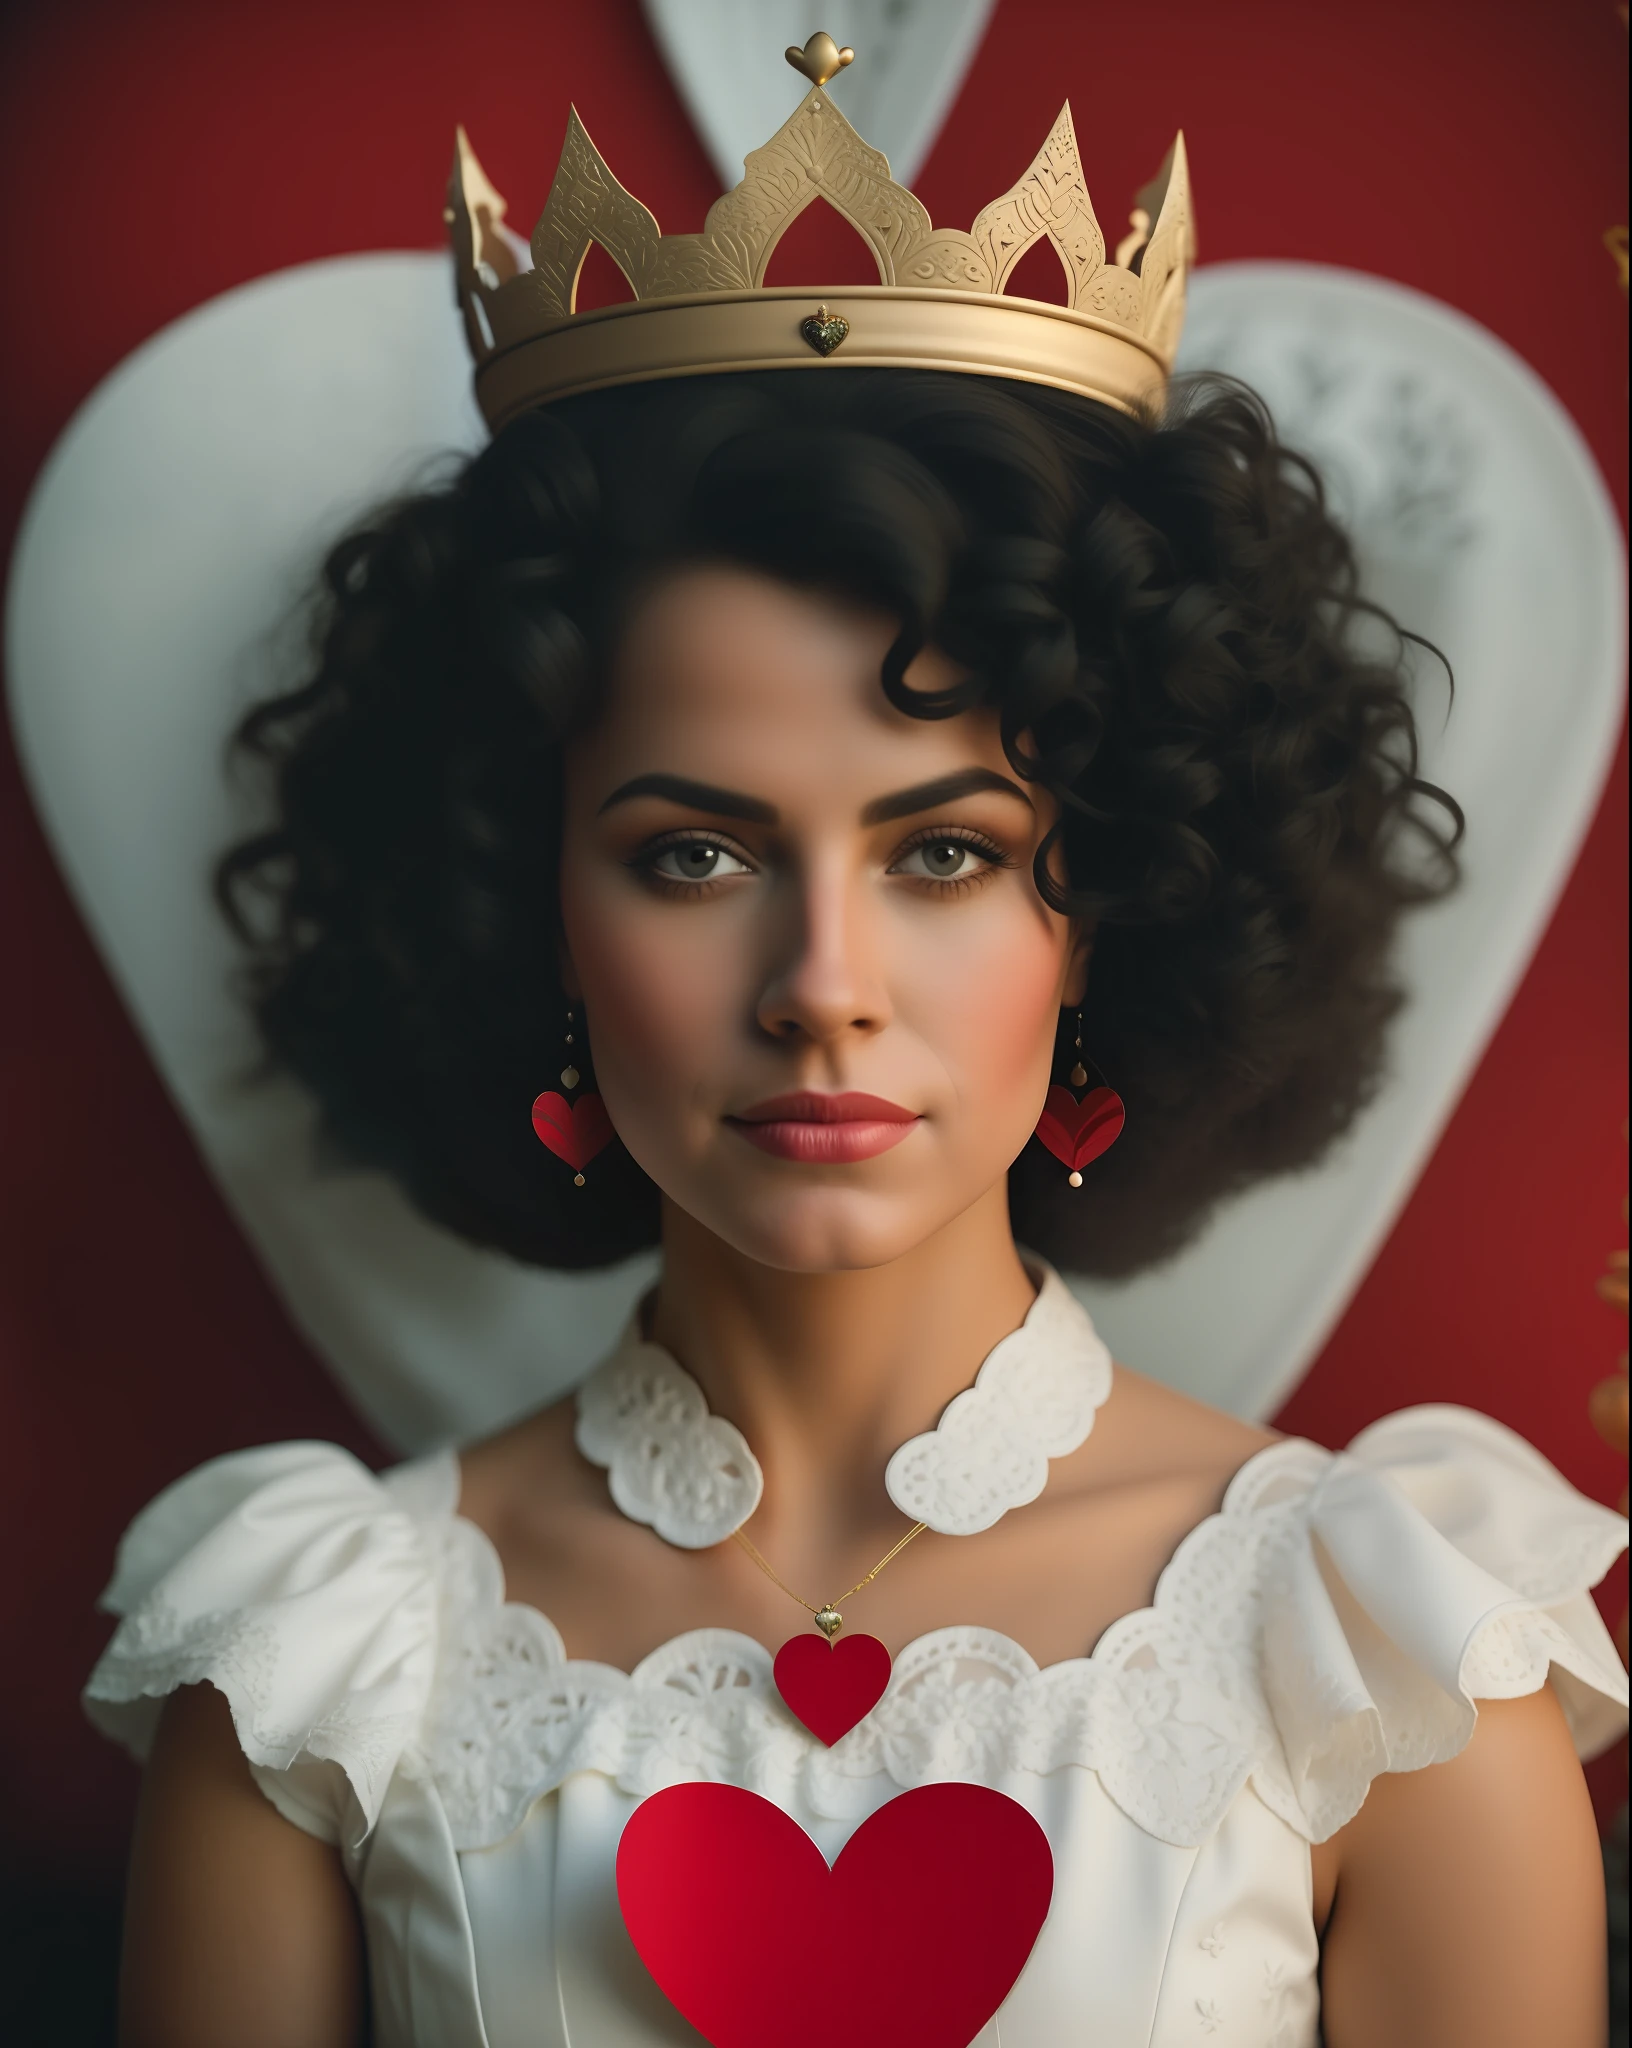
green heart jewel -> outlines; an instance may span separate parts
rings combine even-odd
[[[814,315],[808,317],[801,323],[800,332],[806,343],[823,358],[829,356],[844,342],[850,331],[849,321],[841,315],[831,314],[827,306],[822,303]]]

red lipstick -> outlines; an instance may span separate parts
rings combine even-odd
[[[750,1143],[772,1156],[803,1163],[847,1164],[875,1157],[902,1141],[920,1119],[913,1112],[877,1096],[853,1092],[833,1094],[803,1091],[767,1099],[725,1120]]]

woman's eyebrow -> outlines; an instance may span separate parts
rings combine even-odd
[[[664,798],[691,809],[765,825],[776,825],[779,815],[776,807],[758,798],[670,774],[654,773],[635,777],[614,790],[599,807],[601,814],[622,803],[646,796]]]
[[[694,810],[770,826],[779,822],[778,809],[762,799],[672,774],[652,773],[635,777],[615,789],[599,806],[601,815],[622,803],[649,796],[666,799]],[[990,792],[1006,795],[1031,810],[1032,804],[1021,785],[991,769],[974,766],[871,800],[863,809],[860,822],[868,827],[913,816],[974,794]]]
[[[873,800],[862,811],[861,822],[867,826],[894,821],[936,808],[975,793],[992,792],[1009,796],[1030,810],[1034,809],[1021,784],[988,768],[970,767]]]

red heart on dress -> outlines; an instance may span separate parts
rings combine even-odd
[[[892,1798],[857,1829],[830,1870],[813,1840],[780,1808],[746,1788],[687,1782],[642,1801],[623,1830],[616,1863],[618,1897],[629,1936],[661,1990],[714,2048],[827,2048],[838,2038],[851,2048],[967,2048],[1014,1986],[1047,1915],[1053,1888],[1053,1860],[1046,1834],[1023,1805],[987,1787],[960,1783],[926,1785]]]
[[[1063,1085],[1050,1085],[1035,1133],[1050,1153],[1075,1172],[1103,1154],[1117,1138],[1125,1124],[1125,1108],[1121,1097],[1108,1086],[1094,1087],[1079,1103]]]
[[[774,1661],[773,1674],[777,1690],[793,1714],[824,1744],[831,1746],[858,1723],[882,1697],[888,1685],[892,1659],[883,1643],[868,1634],[848,1635],[835,1644],[816,1634],[795,1635],[782,1645]]]
[[[532,1105],[532,1123],[538,1137],[557,1157],[579,1172],[616,1136],[599,1093],[586,1093],[570,1106],[562,1095],[553,1091],[540,1094]]]

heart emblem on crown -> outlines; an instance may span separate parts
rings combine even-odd
[[[867,1634],[852,1635],[835,1642],[810,1633],[793,1636],[780,1647],[772,1671],[777,1690],[792,1713],[822,1742],[830,1747],[857,1725],[882,1697],[888,1685],[892,1662],[884,1643]]]
[[[824,303],[800,324],[800,332],[803,339],[815,352],[824,358],[831,355],[846,339],[850,331],[849,321],[842,316],[831,314]]]
[[[688,1782],[654,1794],[639,1805],[622,1833],[615,1866],[619,1902],[630,1938],[659,1988],[714,2048],[831,2048],[836,2037],[855,2048],[966,2048],[1002,2004],[1026,1963],[1049,1910],[1055,1874],[1047,1835],[1024,1806],[989,1787],[959,1783],[931,1784],[897,1795],[858,1827],[830,1869],[816,1843],[780,1808],[744,1787]],[[811,1973],[832,1971],[842,1958],[843,2006],[812,1992]]]
[[[611,1142],[615,1134],[600,1095],[591,1091],[570,1106],[561,1094],[551,1091],[540,1094],[531,1106],[534,1131],[547,1148],[580,1174],[586,1165]]]
[[[1079,1103],[1067,1088],[1057,1084],[1049,1087],[1035,1133],[1050,1153],[1075,1172],[1099,1157],[1114,1143],[1125,1123],[1125,1108],[1121,1098],[1111,1087],[1095,1087]]]

